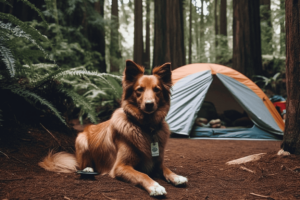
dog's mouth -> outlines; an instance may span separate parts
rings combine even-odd
[[[155,110],[144,110],[142,111],[146,114],[151,114],[155,112]]]

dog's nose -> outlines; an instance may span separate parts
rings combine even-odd
[[[146,110],[152,110],[154,106],[154,102],[151,100],[147,100],[145,103]]]

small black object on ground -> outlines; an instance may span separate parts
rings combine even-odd
[[[88,172],[80,170],[78,170],[77,173],[81,175],[80,178],[83,179],[95,179],[95,175],[97,175],[100,173],[96,172]]]

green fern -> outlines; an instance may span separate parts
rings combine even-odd
[[[54,114],[58,119],[66,125],[67,125],[65,121],[61,116],[61,115],[57,109],[49,102],[38,95],[30,91],[26,90],[25,89],[20,87],[16,85],[9,85],[5,86],[1,86],[2,89],[7,89],[16,94],[25,98],[29,98],[34,100],[35,103],[39,102],[40,103],[43,105],[47,106]]]
[[[38,31],[34,28],[28,25],[26,24],[28,23],[23,22],[14,16],[10,14],[0,12],[0,19],[7,20],[14,24],[18,26],[26,33],[30,35],[36,40],[47,41],[48,41],[47,37],[43,35]]]
[[[11,77],[14,77],[15,75],[15,61],[14,57],[11,52],[9,48],[7,48],[4,46],[2,41],[3,41],[2,37],[0,37],[0,48],[1,58],[3,62],[4,62],[6,66],[9,71]]]
[[[6,5],[10,5],[8,6],[13,7],[10,3],[5,0],[0,0],[0,3],[2,3]]]
[[[4,35],[8,38],[9,35],[12,35],[16,37],[23,38],[24,38],[29,41],[33,44],[38,47],[38,49],[42,51],[44,55],[48,57],[48,56],[45,50],[40,46],[36,40],[31,37],[32,36],[28,34],[23,31],[19,26],[14,27],[13,28],[11,23],[4,23],[0,21],[0,34],[6,34]]]
[[[83,112],[81,113],[87,113],[88,117],[91,121],[92,123],[97,124],[98,122],[94,108],[88,103],[87,103],[85,98],[74,91],[69,89],[64,88],[60,88],[60,91],[68,95],[78,107],[80,107]]]

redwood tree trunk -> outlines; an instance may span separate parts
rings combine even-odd
[[[100,72],[106,72],[105,50],[105,32],[104,27],[97,27],[93,25],[90,25],[87,30],[89,40],[94,44],[92,48],[95,51],[99,51],[97,52],[101,53],[102,58],[96,66]],[[99,2],[94,3],[94,8],[103,18],[104,16],[104,0],[97,1]]]
[[[233,63],[233,68],[242,73],[250,78],[254,75],[261,74],[262,70],[261,45],[260,25],[259,6],[259,0],[233,0]]]
[[[112,23],[111,28],[111,32],[110,51],[110,72],[119,72],[119,64],[118,59],[121,58],[121,53],[119,47],[119,33],[118,31],[119,27],[118,0],[112,0],[111,13],[111,19]]]
[[[264,45],[262,49],[262,54],[268,54],[272,55],[273,54],[272,39],[272,32],[273,32],[271,20],[271,1],[269,0],[260,0],[260,5],[264,6],[264,9],[262,10],[261,19],[262,22],[265,22],[266,26],[265,24],[264,30],[262,30],[262,38],[266,38],[263,40],[265,41]]]
[[[287,89],[287,116],[282,146],[283,149],[293,154],[300,154],[300,90],[299,92],[300,84],[299,78],[300,76],[300,20],[300,0],[285,0],[286,6],[285,12],[286,14],[286,67]]]
[[[145,53],[143,58],[144,66],[146,69],[150,69],[150,0],[146,0],[146,36],[145,49]]]
[[[227,0],[221,0],[220,9],[220,35],[227,36],[227,17],[226,15],[227,11],[226,13],[227,7]]]
[[[172,66],[172,69],[175,69],[186,64],[185,58],[184,34],[183,25],[183,0],[155,0],[155,27],[154,46],[153,67],[160,65],[166,62],[171,62]]]
[[[143,63],[143,40],[143,19],[142,10],[143,12],[142,1],[140,0],[135,0],[134,3],[134,13],[135,17],[134,22],[134,62],[135,62],[140,65],[144,64]]]
[[[218,37],[219,31],[218,16],[218,0],[213,1],[215,2],[214,14],[215,22],[215,46],[217,49],[218,43]]]
[[[192,57],[191,59],[192,55],[192,0],[190,0],[190,12],[189,19],[190,17],[189,22],[189,63],[192,63]]]

